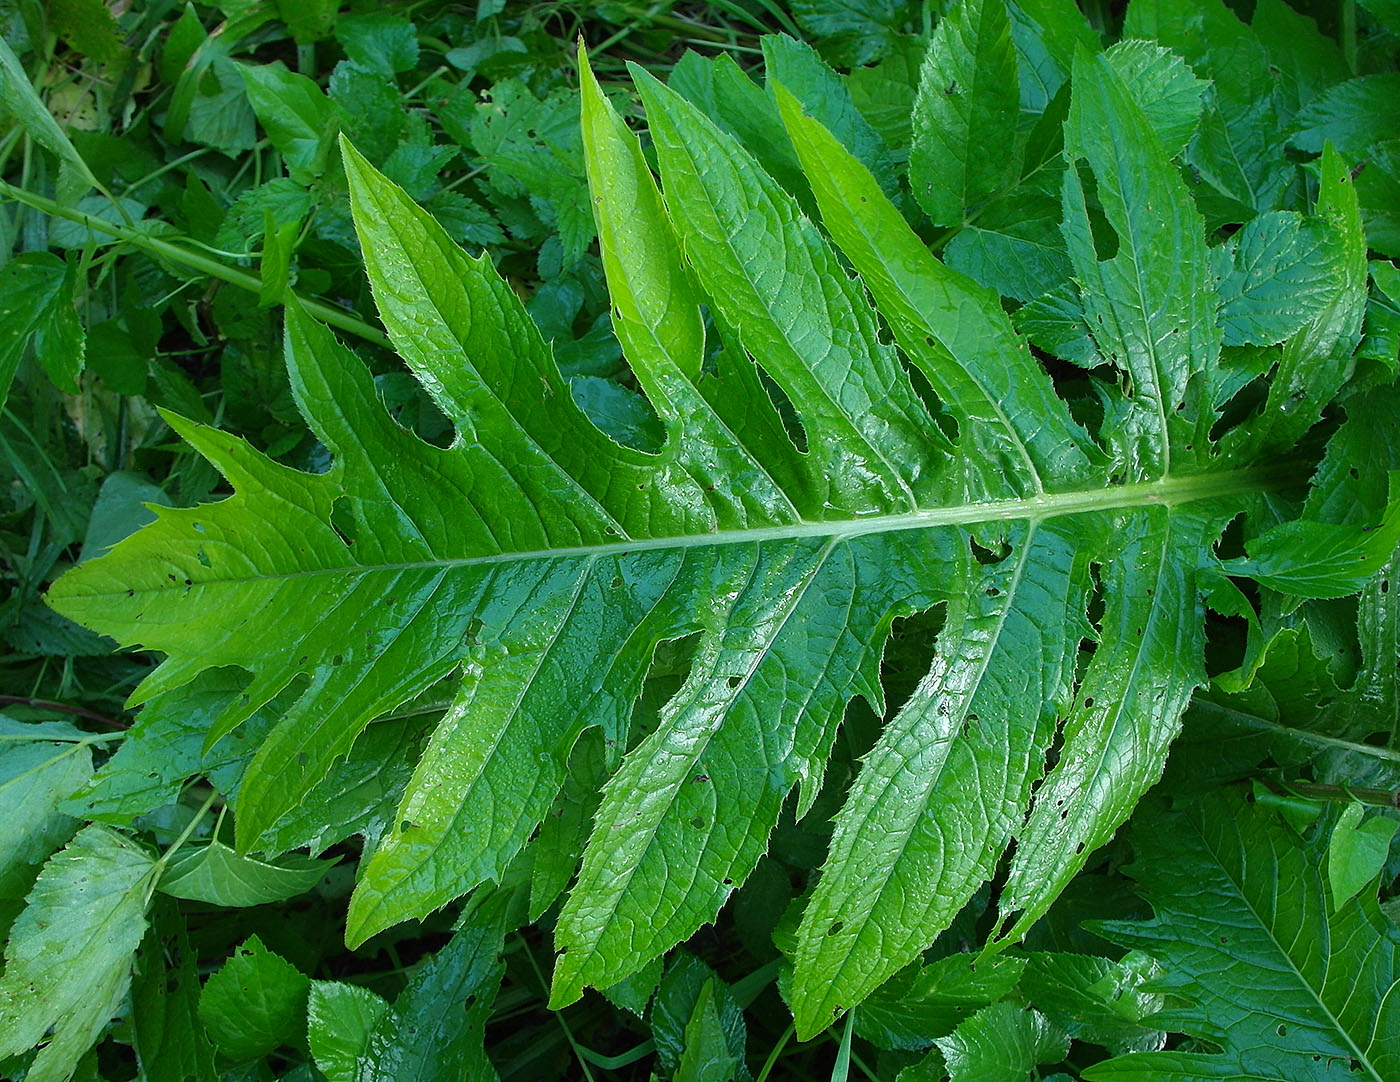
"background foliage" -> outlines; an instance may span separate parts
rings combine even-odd
[[[1400,276],[1397,11],[1392,4],[1056,3],[835,3],[362,5],[20,3],[2,5],[0,204],[0,553],[3,557],[0,836],[0,1076],[31,1079],[670,1078],[1400,1078],[1395,837],[1400,774],[1395,513],[1387,471],[1400,468]],[[1115,481],[1150,475],[1160,448],[1133,419],[1144,374],[1114,372],[1104,321],[1136,334],[1115,290],[1134,244],[1179,243],[1191,257],[1149,266],[1195,335],[1182,366],[1216,350],[1224,416],[1195,415],[1205,456],[1282,457],[1298,487],[1276,486],[1214,545],[1202,643],[1182,648],[1182,668],[1204,667],[1162,779],[1111,841],[1095,836],[1053,905],[1011,945],[982,953],[998,932],[997,894],[1019,889],[1007,860],[959,911],[833,1028],[793,1030],[793,961],[830,949],[801,916],[837,902],[818,870],[844,842],[839,809],[929,666],[948,611],[911,612],[897,622],[878,669],[884,702],[853,700],[805,816],[788,800],[758,862],[715,921],[612,986],[550,1011],[556,926],[614,758],[597,729],[583,737],[527,856],[464,899],[346,947],[347,909],[363,862],[401,824],[396,808],[453,694],[436,672],[364,733],[305,802],[264,817],[250,853],[236,799],[256,743],[293,704],[295,687],[216,742],[205,735],[243,683],[234,667],[208,668],[182,696],[126,707],[162,654],[118,646],[46,605],[49,585],[154,519],[150,505],[184,509],[228,496],[233,487],[195,447],[194,422],[235,434],[273,463],[319,477],[341,453],[308,416],[283,354],[287,290],[355,352],[340,357],[404,429],[445,448],[454,426],[388,345],[370,282],[388,243],[363,246],[366,198],[409,199],[469,254],[484,254],[548,341],[560,375],[538,393],[569,398],[616,443],[651,452],[667,439],[665,410],[620,348],[587,177],[576,41],[584,38],[604,100],[637,129],[679,215],[672,159],[656,116],[667,95],[624,69],[633,60],[739,143],[864,275],[911,372],[919,349],[840,225],[841,190],[823,191],[774,84],[790,90],[862,168],[830,173],[888,196],[920,246],[1000,300],[1074,418],[1107,442]],[[633,746],[655,730],[695,660],[692,636],[659,647],[617,739]],[[1205,229],[1132,241],[1116,217],[1180,187]],[[1087,666],[1112,562],[1084,569],[1093,603],[1071,628]],[[915,385],[954,437],[972,438],[956,388]],[[796,412],[768,380],[779,432],[805,437]],[[1132,89],[1137,128],[1111,128],[1117,84]],[[997,590],[995,539],[965,580]],[[710,283],[710,345],[729,315]],[[1178,451],[1191,439],[1190,418],[1169,418]],[[1150,169],[1146,130],[1173,168]],[[326,531],[353,531],[354,517],[334,511]],[[308,351],[334,348],[307,329]]]

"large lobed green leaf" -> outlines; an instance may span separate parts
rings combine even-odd
[[[1220,302],[1202,220],[1148,117],[1110,61],[1078,53],[1066,128],[1065,235],[1094,351],[1121,370],[1126,387],[1103,386],[1098,442],[1076,421],[991,292],[931,257],[864,163],[808,112],[842,113],[803,53],[782,47],[799,96],[773,86],[779,116],[831,241],[742,145],[681,94],[638,72],[661,182],[584,67],[584,156],[618,338],[666,436],[656,455],[615,443],[589,422],[516,294],[486,260],[467,257],[426,213],[343,143],[356,225],[379,312],[394,346],[457,431],[447,448],[425,444],[389,417],[363,364],[298,307],[287,311],[286,359],[296,403],[333,462],[313,475],[278,465],[237,438],[170,415],[171,426],[226,475],[234,495],[198,508],[160,509],[156,522],[54,584],[48,598],[59,611],[116,638],[167,654],[132,699],[166,711],[197,686],[207,753],[232,733],[256,738],[236,796],[238,852],[291,845],[292,829],[371,721],[450,674],[454,697],[361,870],[347,921],[351,944],[503,877],[552,806],[584,731],[601,729],[607,778],[575,883],[558,917],[554,1005],[624,979],[707,923],[756,866],[786,800],[811,809],[845,708],[857,695],[885,715],[879,665],[892,621],[941,605],[942,622],[930,671],[890,716],[838,813],[827,861],[798,929],[791,991],[799,1036],[814,1034],[918,955],[1016,846],[1000,905],[1013,937],[1033,923],[1157,778],[1191,691],[1204,680],[1201,581],[1215,536],[1266,482],[1251,460],[1220,457],[1209,433],[1231,385],[1220,373]],[[632,713],[659,645],[690,638],[690,667],[647,735],[631,733]],[[1358,283],[1338,276],[1330,305],[1297,335],[1344,342]],[[1118,250],[1099,259],[1081,177],[1092,177]],[[937,402],[932,409],[882,329],[880,316]],[[1314,371],[1299,344],[1298,379]],[[380,1016],[360,1002],[365,1032]]]
[[[1210,1041],[1220,1052],[1175,1050],[1132,1054],[1092,1067],[1085,1076],[1096,1080],[1238,1078],[1295,1080],[1361,1077],[1379,1082],[1400,1077],[1400,932],[1379,910],[1373,885],[1369,893],[1334,906],[1329,898],[1318,845],[1305,845],[1273,812],[1221,790],[1200,803],[1169,814],[1158,810],[1134,823],[1140,838],[1150,838],[1153,856],[1132,869],[1157,914],[1149,922],[1104,924],[1101,931],[1115,941],[1154,954],[1165,970],[1154,984],[1179,1004],[1153,1019],[1168,1028]]]

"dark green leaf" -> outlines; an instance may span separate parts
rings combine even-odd
[[[1330,913],[1319,856],[1268,811],[1224,790],[1177,813],[1153,812],[1134,825],[1141,852],[1132,870],[1157,915],[1150,922],[1102,924],[1101,934],[1154,955],[1164,969],[1155,985],[1175,998],[1176,1006],[1156,1018],[1157,1023],[1210,1042],[1219,1052],[1180,1050],[1133,1054],[1091,1067],[1083,1074],[1096,1082],[1241,1077],[1290,1081],[1360,1076],[1378,1082],[1396,1077],[1400,1054],[1390,1037],[1400,1025],[1400,931],[1380,913],[1374,897],[1359,897]]]
[[[886,982],[862,1003],[856,1015],[856,1033],[883,1048],[916,1050],[928,1047],[934,1040],[951,1034],[961,1022],[980,1009],[1012,995],[1027,965],[1024,958],[997,955],[981,959],[957,953],[922,967],[910,966]]]
[[[307,998],[311,981],[294,966],[265,947],[256,935],[246,940],[205,984],[198,1006],[199,1017],[220,1052],[235,1060],[252,1060],[284,1044],[300,1045],[305,1043]]]
[[[4,403],[20,363],[30,351],[37,356],[57,386],[70,393],[77,391],[76,378],[82,370],[85,352],[85,337],[74,307],[75,276],[71,267],[48,253],[27,253],[13,258],[0,269],[0,407]]]

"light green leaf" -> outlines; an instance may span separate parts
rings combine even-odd
[[[21,62],[7,41],[0,37],[0,100],[5,111],[38,143],[57,157],[90,185],[100,187],[84,160],[38,95]],[[83,193],[80,189],[65,193],[73,200]]]
[[[1208,84],[1197,77],[1180,57],[1161,46],[1148,41],[1128,39],[1118,42],[1106,51],[1105,55],[1142,110],[1168,155],[1174,157],[1181,152],[1194,133],[1202,111],[1202,97]]]
[[[1338,236],[1325,219],[1305,218],[1291,212],[1270,212],[1251,221],[1216,254],[1221,274],[1218,288],[1225,345],[1273,345],[1293,336],[1327,307],[1345,285],[1345,253]]]
[[[799,928],[792,996],[799,1037],[821,1031],[843,1006],[858,1002],[909,961],[950,922],[982,881],[990,878],[1003,849],[1022,818],[1054,733],[1052,707],[1066,699],[1075,661],[1065,635],[1042,630],[1080,623],[1087,598],[1087,563],[1076,540],[1053,528],[1005,535],[1015,556],[982,570],[968,549],[946,553],[951,580],[965,583],[964,593],[950,598],[934,666],[886,728],[863,763],[836,823],[827,861]],[[977,802],[958,801],[954,795],[975,785]]]
[[[278,63],[266,65],[239,65],[250,104],[274,147],[281,155],[292,179],[300,184],[310,184],[324,171],[339,119],[339,109],[310,78],[290,71]]]
[[[1358,894],[1380,874],[1387,862],[1391,841],[1400,825],[1395,819],[1373,814],[1363,820],[1365,809],[1360,803],[1352,803],[1345,808],[1333,829],[1328,846],[1328,880],[1333,911],[1339,910]]]
[[[1284,522],[1246,543],[1247,556],[1228,561],[1223,565],[1228,574],[1249,576],[1273,589],[1293,596],[1321,598],[1342,597],[1358,591],[1391,557],[1400,541],[1400,473],[1392,472],[1390,497],[1380,521],[1357,526],[1307,520]]]
[[[1337,1066],[1348,1076],[1381,1081],[1396,1078],[1400,1056],[1390,1035],[1400,1030],[1400,932],[1379,910],[1374,897],[1360,897],[1330,913],[1318,847],[1306,848],[1273,813],[1226,790],[1177,812],[1145,814],[1134,826],[1140,856],[1131,869],[1157,915],[1150,921],[1104,923],[1096,929],[1114,941],[1152,954],[1164,969],[1154,986],[1172,997],[1173,1007],[1152,1019],[1159,1025],[1210,1042],[1219,1052],[1177,1050],[1132,1054],[1089,1067],[1083,1074],[1096,1082],[1248,1077],[1292,1082],[1336,1077]]]
[[[364,1058],[371,1035],[392,1009],[387,1001],[368,989],[338,982],[312,981],[308,1003],[308,1033],[310,1047],[318,1069],[332,1082],[358,1082],[360,1061]]]
[[[661,429],[656,453],[616,443],[585,416],[516,291],[347,146],[346,175],[371,287],[390,338],[453,432],[429,445],[389,416],[367,367],[296,306],[286,314],[289,385],[328,462],[314,475],[279,465],[234,436],[166,414],[174,429],[224,473],[232,496],[200,507],[159,510],[156,521],[51,586],[50,603],[130,644],[167,655],[132,697],[154,721],[123,765],[147,765],[162,740],[235,800],[239,852],[302,842],[315,819],[346,808],[330,779],[361,777],[380,740],[369,723],[421,697],[436,726],[421,751],[409,744],[357,816],[371,839],[347,919],[352,944],[508,875],[521,889],[533,874],[516,859],[553,806],[584,733],[606,779],[574,884],[556,922],[555,1006],[638,973],[708,922],[760,863],[788,798],[800,817],[813,809],[849,702],[861,696],[881,720],[851,778],[843,770],[820,807],[837,832],[794,944],[793,1004],[805,1037],[920,955],[1017,842],[1003,909],[1032,922],[1156,778],[1188,694],[1204,677],[1199,573],[1223,524],[1268,494],[1274,455],[1221,457],[1209,438],[1220,396],[1240,383],[1216,373],[1219,333],[1203,224],[1161,145],[1108,62],[1081,56],[1069,123],[1074,180],[1092,174],[1119,252],[1101,264],[1082,199],[1066,233],[1085,308],[1093,292],[1095,346],[1121,363],[1127,386],[1088,372],[1073,405],[1113,440],[1111,465],[1008,322],[999,297],[936,262],[858,161],[776,85],[791,154],[844,257],[746,149],[682,96],[639,74],[662,191],[635,140],[585,73],[588,191],[621,343]],[[939,622],[938,652],[909,701],[886,704],[880,669],[892,624],[920,612]],[[173,767],[144,796],[116,770],[104,780],[123,809],[168,793]],[[1189,388],[1192,413],[1156,407],[1155,390]],[[540,874],[539,905],[568,874],[558,865]],[[502,147],[519,119],[491,102]],[[1037,161],[1055,158],[1053,131],[1039,131]],[[189,728],[202,735],[212,768],[190,753]],[[391,820],[385,805],[416,758]],[[561,132],[563,111],[531,98]],[[1125,151],[1111,135],[1142,131]]]
[[[1366,244],[1357,196],[1346,162],[1328,145],[1322,153],[1316,215],[1328,221],[1341,242],[1340,280],[1328,303],[1286,342],[1270,385],[1262,423],[1244,435],[1280,447],[1290,446],[1320,417],[1325,404],[1351,373],[1351,356],[1360,338],[1366,302],[1367,265]]]
[[[253,906],[295,897],[316,885],[335,862],[318,860],[293,854],[270,862],[239,854],[216,840],[206,844],[186,846],[168,863],[159,883],[159,889],[168,895],[229,907]]]
[[[907,355],[919,366],[937,393],[972,430],[974,460],[985,462],[997,479],[983,482],[998,489],[1009,479],[1032,492],[1058,478],[1090,477],[1097,455],[1010,324],[994,294],[938,262],[880,192],[872,177],[818,123],[804,116],[794,99],[780,95],[785,122],[811,179],[827,228],[863,277]]]
[[[711,60],[688,51],[671,72],[667,85],[697,107],[718,127],[734,136],[767,174],[806,209],[810,208],[808,185],[789,143],[785,137],[773,96],[761,89],[727,52]]]
[[[1069,1038],[1037,1011],[1002,1002],[985,1008],[962,1023],[953,1034],[936,1041],[953,1082],[1010,1082],[1015,1079],[1030,1079],[1037,1065],[1057,1063],[1068,1051]]]
[[[1091,336],[1078,289],[1071,281],[1039,297],[1017,310],[1013,317],[1015,327],[1036,346],[1055,356],[1089,370],[1103,363],[1094,340]]]
[[[1181,179],[1142,112],[1107,59],[1080,53],[1076,58],[1070,115],[1066,125],[1066,155],[1086,161],[1098,182],[1098,197],[1119,245],[1116,255],[1101,261],[1096,254],[1079,175],[1073,167],[1064,174],[1064,228],[1090,331],[1101,356],[1125,372],[1130,379],[1131,407],[1110,429],[1109,437],[1133,476],[1144,470],[1149,475],[1201,458],[1214,417],[1221,333],[1214,319],[1213,279],[1202,222]],[[1130,141],[1119,140],[1112,133],[1131,129],[1139,134]]]
[[[259,264],[260,285],[258,299],[259,305],[264,307],[283,302],[288,291],[290,279],[290,263],[294,245],[301,228],[301,221],[294,220],[277,224],[269,211],[265,211],[262,257]]]
[[[802,103],[806,113],[824,126],[859,160],[876,176],[885,192],[893,196],[899,189],[891,151],[854,105],[850,92],[841,77],[824,63],[811,46],[784,35],[766,35],[761,40],[764,56],[767,84],[770,94],[779,84]]]
[[[206,982],[199,1002],[198,1015],[213,1042],[222,1053],[235,1060],[251,1060],[266,1054],[283,1044],[305,1044],[307,1000],[310,980],[293,965],[266,948],[255,934],[237,948],[229,959]]]
[[[802,422],[812,462],[828,489],[824,505],[856,514],[870,509],[870,481],[894,505],[912,506],[936,481],[918,463],[941,443],[920,418],[924,411],[891,349],[880,342],[877,327],[857,285],[847,277],[813,225],[734,142],[677,95],[634,68],[648,115],[670,213],[701,285],[751,354],[763,357],[766,372],[783,388]]]
[[[77,829],[78,822],[58,810],[60,804],[92,774],[91,747],[83,743],[52,743],[45,739],[44,726],[15,724],[6,719],[6,731],[0,733],[0,820],[9,825],[0,834],[0,899],[19,900],[27,891],[37,866]]]
[[[1202,183],[1196,190],[1199,207],[1212,223],[1243,223],[1259,213],[1291,206],[1298,190],[1298,176],[1283,150],[1295,106],[1282,91],[1283,82],[1270,54],[1224,0],[1133,0],[1125,18],[1123,36],[1151,40],[1184,58],[1199,77],[1210,82],[1198,131],[1186,153],[1186,164]],[[1309,55],[1324,56],[1321,45]]]
[[[11,931],[0,982],[0,1059],[22,1053],[48,1038],[26,1074],[27,1082],[65,1082],[120,1008],[131,981],[132,958],[144,934],[155,863],[142,849],[108,827],[93,824],[79,833],[69,845],[47,861]]]
[[[1004,0],[964,0],[937,25],[923,64],[913,120],[913,142],[910,149],[909,178],[913,194],[935,225],[954,226],[964,223],[968,210],[1000,191],[1018,176],[1021,160],[1016,128],[1020,105],[1016,59]]]
[[[0,369],[0,407],[4,403],[21,361],[29,352],[36,356],[59,389],[71,394],[77,390],[76,379],[82,370],[85,352],[85,336],[74,307],[75,276],[72,267],[51,254],[36,252],[17,255],[0,268]]]
[[[1036,793],[1031,814],[1017,832],[1017,848],[1000,902],[1007,917],[1020,911],[1006,939],[1018,939],[1043,914],[1070,879],[1084,867],[1093,851],[1110,839],[1144,793],[1161,776],[1168,747],[1180,728],[1180,716],[1196,687],[1205,682],[1203,619],[1195,566],[1184,554],[1200,552],[1225,525],[1224,517],[1196,508],[1164,514],[1145,513],[1113,524],[1121,549],[1104,582],[1105,606],[1097,648],[1078,688],[1075,704],[1064,723],[1058,762]]]

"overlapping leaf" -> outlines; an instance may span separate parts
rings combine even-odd
[[[1396,1078],[1400,1065],[1394,1034],[1400,1029],[1400,934],[1378,909],[1374,892],[1330,907],[1318,852],[1304,845],[1269,811],[1225,791],[1179,813],[1157,813],[1142,822],[1158,855],[1136,867],[1144,891],[1157,913],[1151,922],[1106,924],[1104,931],[1116,941],[1154,954],[1165,970],[1154,986],[1177,997],[1178,1005],[1153,1020],[1209,1041],[1219,1052],[1176,1050],[1127,1055],[1090,1068],[1085,1077],[1107,1080],[1249,1077],[1261,1079]]]
[[[1122,371],[1127,390],[1103,386],[1102,445],[1076,422],[991,292],[931,257],[863,164],[780,87],[778,109],[826,230],[861,278],[852,277],[823,233],[741,145],[681,95],[638,72],[665,200],[636,141],[584,70],[584,154],[618,338],[666,436],[656,455],[614,443],[587,420],[513,289],[345,145],[356,224],[382,321],[399,353],[457,431],[451,447],[429,446],[389,418],[362,363],[298,308],[287,312],[287,363],[298,406],[334,461],[322,475],[286,469],[234,437],[170,416],[171,425],[226,475],[235,494],[219,503],[173,511],[54,585],[49,600],[66,615],[168,657],[132,698],[160,702],[199,682],[207,716],[205,750],[261,717],[267,727],[237,789],[239,851],[268,847],[375,718],[452,673],[456,697],[424,749],[394,818],[363,867],[348,919],[351,943],[502,877],[551,807],[584,730],[601,728],[610,777],[558,928],[553,1003],[620,981],[709,921],[758,863],[785,800],[810,809],[846,705],[857,695],[885,713],[879,666],[893,620],[942,605],[943,621],[931,670],[892,715],[853,783],[797,938],[792,996],[800,1035],[815,1033],[921,952],[1018,842],[1002,906],[1023,931],[1120,824],[1159,771],[1187,698],[1204,676],[1198,574],[1218,529],[1264,481],[1248,462],[1219,461],[1208,436],[1223,395],[1216,293],[1202,222],[1166,150],[1110,62],[1079,54],[1066,136],[1065,235],[1095,350]],[[660,643],[692,638],[690,670],[651,731],[628,749],[631,713]],[[1094,179],[1118,252],[1098,258],[1080,172]],[[997,4],[985,4],[997,55],[1012,62]],[[884,337],[881,315],[918,379]]]

